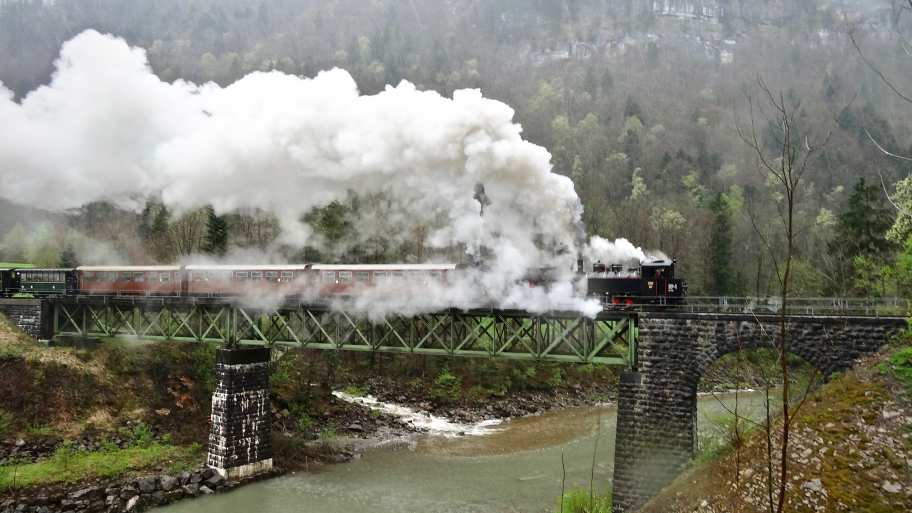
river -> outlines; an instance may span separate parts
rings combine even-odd
[[[566,470],[566,488],[589,488],[593,451],[597,448],[594,482],[596,492],[604,492],[611,484],[616,410],[613,406],[561,410],[538,416],[515,419],[493,427],[484,435],[455,437],[424,435],[406,442],[365,450],[361,457],[349,463],[329,465],[314,471],[297,473],[251,484],[231,492],[184,501],[154,510],[158,513],[230,513],[234,512],[277,513],[412,513],[533,513],[554,511],[561,488],[562,474],[561,457],[563,453]],[[699,399],[699,430],[716,431],[726,410],[716,398],[704,396]],[[741,408],[760,414],[762,394],[741,394]],[[722,400],[731,404],[734,395],[726,395]]]

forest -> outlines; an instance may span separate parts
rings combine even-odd
[[[556,172],[570,176],[583,203],[586,232],[612,239],[620,237],[675,258],[694,295],[767,295],[778,293],[776,257],[785,250],[783,223],[786,199],[762,167],[788,147],[807,160],[803,178],[794,195],[796,245],[791,290],[797,296],[909,296],[912,292],[912,160],[912,102],[902,93],[912,74],[912,6],[904,0],[764,0],[273,0],[0,0],[0,81],[18,100],[49,80],[61,44],[88,27],[115,34],[146,50],[154,72],[162,79],[228,84],[251,72],[276,70],[305,77],[336,66],[348,70],[366,95],[405,80],[445,95],[471,87],[512,106],[525,138],[548,149]],[[131,198],[133,208],[105,200],[64,211],[38,210],[9,198],[0,201],[0,260],[52,265],[173,262],[194,254],[235,255],[268,249],[272,258],[297,261],[384,262],[430,259],[423,229],[394,244],[380,232],[368,238],[356,233],[363,218],[376,212],[383,198],[355,196],[311,212],[302,219],[314,228],[319,243],[302,249],[277,246],[278,222],[263,212],[247,209],[219,215],[211,208],[174,213],[157,198]],[[791,123],[788,140],[782,140],[777,108],[785,110]]]

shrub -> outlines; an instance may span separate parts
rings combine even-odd
[[[885,369],[905,385],[907,389],[912,390],[912,346],[907,346],[898,350],[890,357]]]
[[[132,439],[130,444],[132,447],[147,448],[153,444],[154,440],[154,435],[150,427],[143,423],[139,423],[132,429]]]
[[[438,375],[431,390],[431,396],[436,400],[443,403],[449,403],[459,401],[461,390],[461,379],[457,376],[453,374],[445,367]]]
[[[313,428],[314,422],[310,416],[309,413],[308,403],[304,401],[297,401],[289,404],[289,411],[293,420],[294,424],[296,430],[302,433],[307,433]]]
[[[334,424],[329,424],[323,428],[320,432],[319,437],[321,441],[325,443],[333,441],[337,438],[337,433],[336,428]]]

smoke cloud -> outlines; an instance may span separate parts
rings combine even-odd
[[[669,258],[663,253],[655,250],[645,251],[628,240],[624,238],[619,238],[613,241],[597,236],[593,236],[590,240],[584,251],[585,256],[593,262],[600,261],[606,264],[638,264],[644,260],[659,259],[664,259]]]
[[[64,44],[51,81],[15,102],[12,92],[0,84],[0,123],[6,130],[0,141],[0,176],[4,185],[0,194],[41,207],[65,209],[103,198],[129,207],[138,195],[159,194],[165,203],[179,212],[212,203],[218,214],[248,206],[268,210],[280,219],[283,243],[304,245],[313,239],[311,229],[300,221],[302,214],[352,193],[359,195],[382,193],[389,201],[387,212],[403,230],[430,225],[426,243],[435,248],[462,247],[470,259],[486,259],[486,271],[431,295],[446,305],[480,303],[543,309],[561,307],[593,312],[592,304],[574,298],[572,284],[582,207],[570,179],[552,172],[549,152],[522,139],[510,106],[483,97],[479,90],[459,90],[450,99],[404,81],[375,95],[361,95],[353,78],[340,68],[322,72],[310,79],[274,72],[254,72],[228,86],[161,81],[151,70],[144,50],[130,47],[124,40],[89,29]],[[531,268],[556,268],[559,284],[546,290],[517,285]],[[475,191],[483,183],[486,199],[483,218]]]

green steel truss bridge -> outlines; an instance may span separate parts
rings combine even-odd
[[[633,312],[604,312],[594,319],[572,312],[553,312],[538,314],[517,310],[478,309],[465,311],[453,309],[407,317],[394,317],[372,322],[364,314],[334,310],[325,305],[290,303],[267,309],[243,306],[226,299],[199,298],[99,297],[79,296],[48,299],[53,336],[86,338],[131,337],[220,343],[225,346],[252,345],[268,346],[279,350],[294,347],[314,349],[437,355],[456,357],[489,357],[510,359],[604,364],[636,368],[637,315]]]

